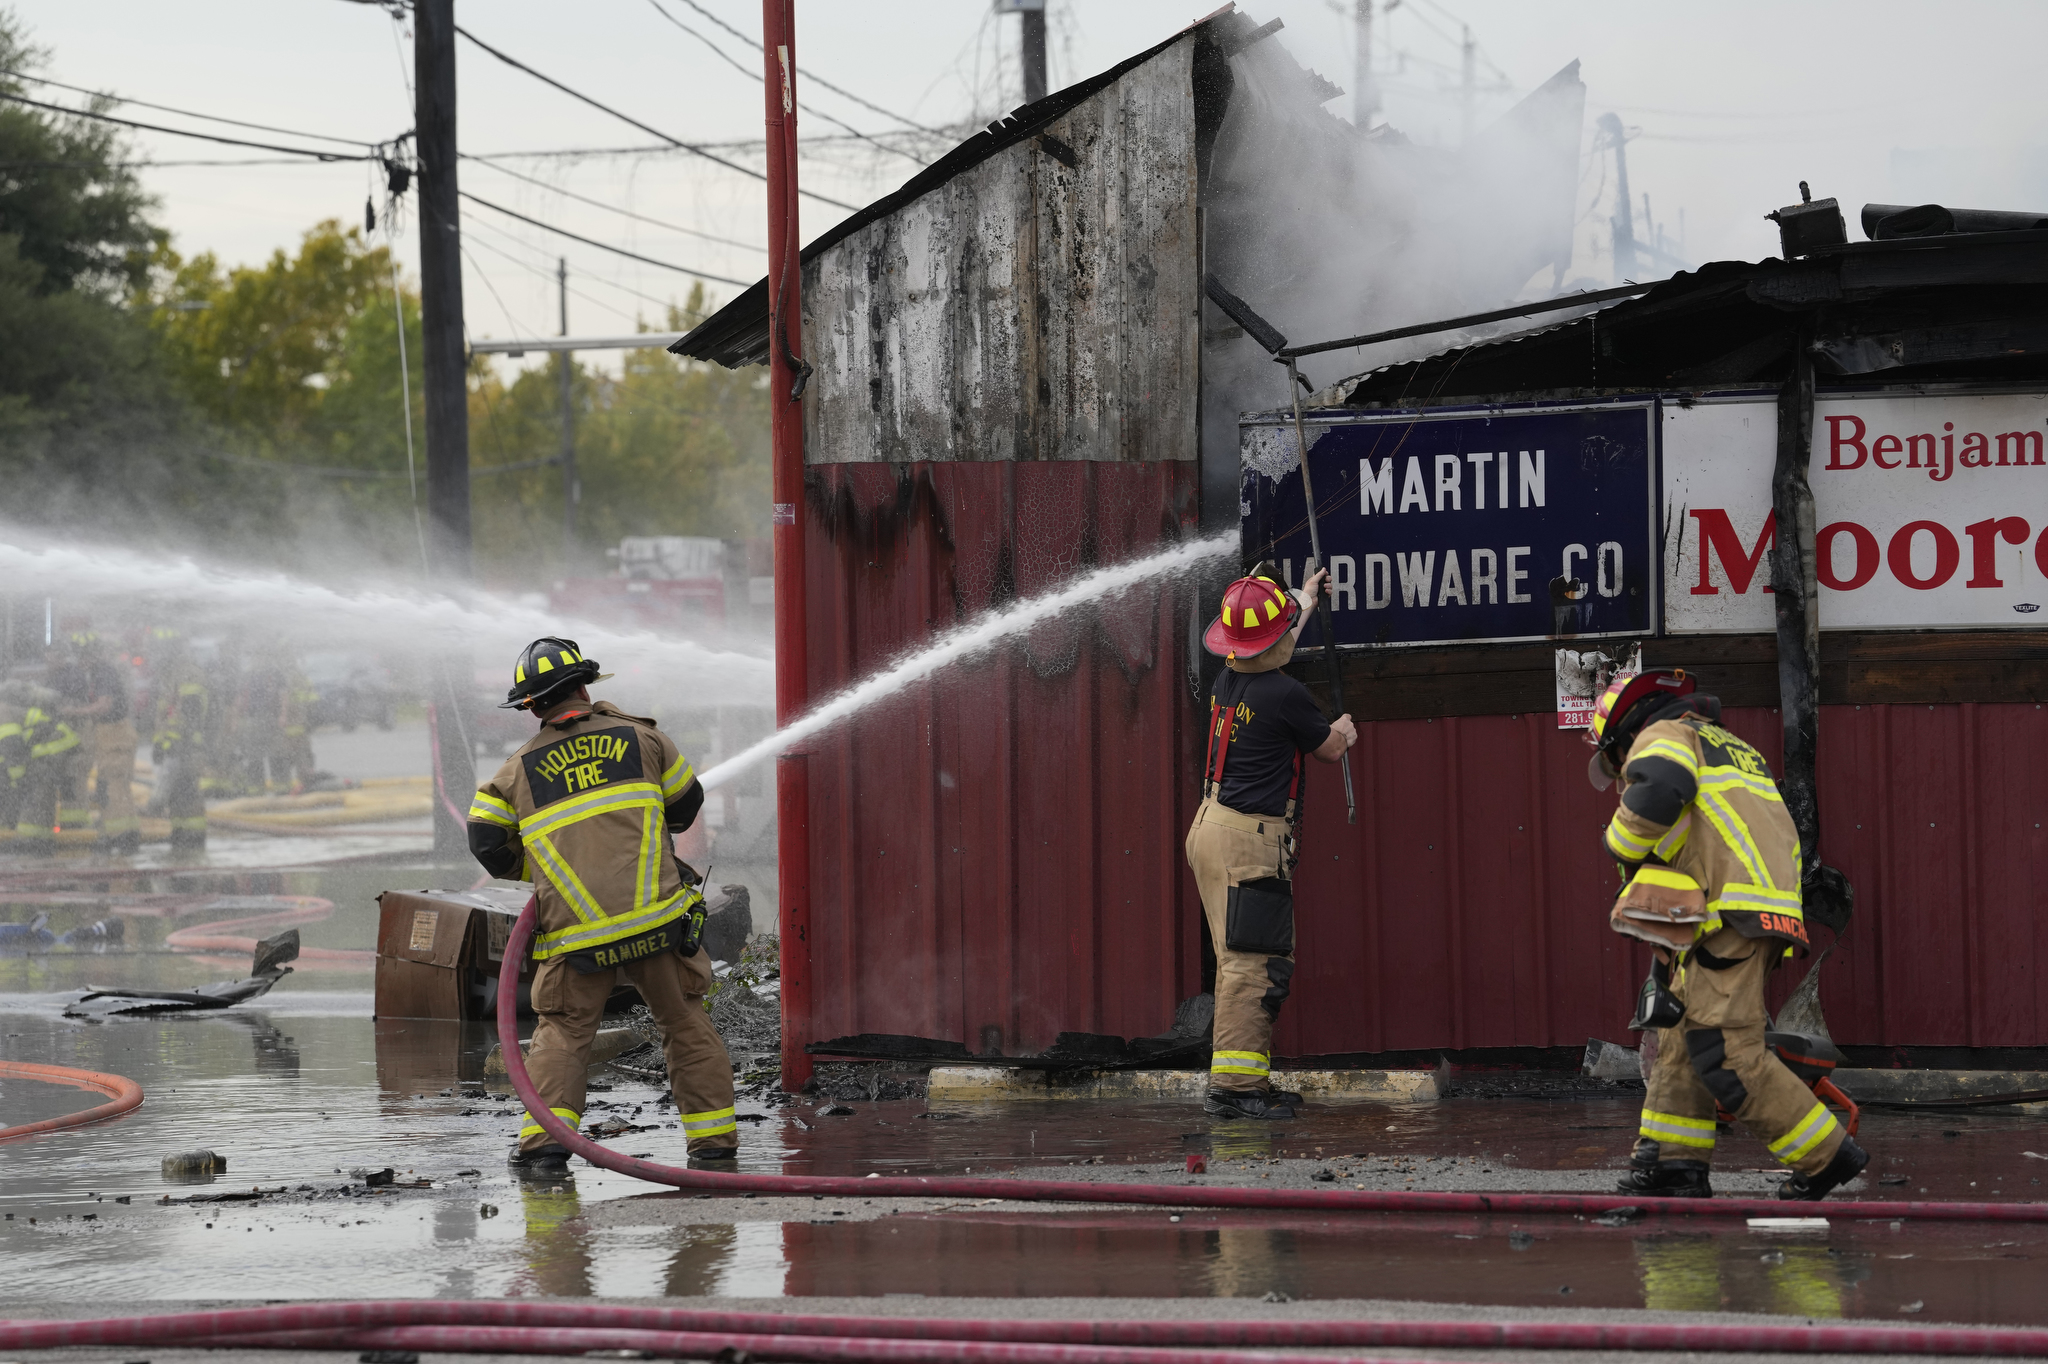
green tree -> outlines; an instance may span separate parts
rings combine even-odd
[[[110,126],[9,102],[0,104],[0,475],[7,477],[9,518],[50,522],[149,512],[204,491],[186,462],[189,433],[148,329],[129,304],[166,234],[149,219],[153,205],[135,181],[124,140]],[[32,72],[47,60],[12,12],[0,11],[0,72]],[[25,94],[24,80],[0,75],[0,93]],[[144,468],[135,457],[144,450],[153,458]]]

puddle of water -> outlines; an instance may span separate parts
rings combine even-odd
[[[612,1200],[684,1198],[579,1163],[559,1187],[516,1184],[503,1163],[521,1117],[504,1081],[480,1084],[489,1026],[372,1019],[368,968],[301,970],[256,1004],[213,1014],[75,1022],[60,1010],[83,984],[184,985],[233,974],[232,966],[161,952],[161,935],[180,921],[135,917],[123,951],[0,958],[0,1056],[126,1074],[149,1095],[135,1114],[75,1133],[0,1147],[0,1245],[12,1294],[25,1299],[396,1296],[975,1295],[1384,1297],[1526,1306],[1644,1307],[1892,1318],[1918,1300],[1922,1319],[2048,1324],[2039,1268],[2048,1260],[2048,1228],[1839,1222],[1820,1238],[1774,1241],[1738,1227],[1655,1222],[1614,1229],[1570,1221],[1223,1213],[980,1210],[897,1214],[869,1222],[777,1221],[735,1201],[726,1220],[625,1225],[592,1210]],[[741,1102],[742,1168],[794,1174],[957,1173],[1171,1162],[1199,1148],[1217,1173],[1259,1175],[1265,1162],[1303,1160],[1414,1173],[1417,1188],[1489,1187],[1489,1172],[1572,1171],[1595,1180],[1627,1160],[1636,1099],[1452,1099],[1432,1105],[1317,1105],[1292,1124],[1218,1124],[1189,1104],[1065,1101],[956,1107],[933,1119],[919,1102],[854,1103],[851,1117]],[[1866,1114],[1874,1174],[1905,1178],[1870,1195],[1935,1199],[2042,1198],[2042,1124],[2017,1116]],[[359,948],[372,942],[378,888],[454,882],[447,872],[328,867],[112,883],[122,893],[302,894],[335,900],[335,916],[302,928],[308,945]],[[68,1087],[0,1080],[0,1114],[23,1122],[91,1106],[97,1097]],[[657,1086],[621,1080],[592,1096],[591,1113],[668,1124]],[[226,1154],[229,1171],[206,1187],[164,1183],[160,1157],[200,1146]],[[341,1197],[348,1169],[389,1167],[441,1187]],[[318,1193],[262,1203],[160,1205],[158,1198],[286,1184]],[[680,1164],[683,1133],[666,1125],[617,1139],[618,1149]],[[1731,1173],[1771,1165],[1761,1145],[1739,1134],[1724,1140],[1717,1164]],[[61,910],[89,923],[89,904]]]

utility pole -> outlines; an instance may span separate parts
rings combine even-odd
[[[466,581],[472,568],[466,373],[459,226],[454,0],[416,0],[413,9],[415,42],[416,144],[419,166],[420,253],[426,444],[428,570],[431,578],[442,583]],[[436,856],[459,861],[467,856],[465,811],[474,789],[474,761],[466,715],[471,670],[466,659],[438,658],[431,710],[436,792],[433,808]]]
[[[559,354],[559,377],[561,444],[561,460],[563,475],[564,525],[563,560],[565,574],[574,570],[580,489],[576,475],[573,396],[573,353],[564,349]],[[566,258],[558,258],[558,279],[560,302],[560,335],[567,337],[569,332]]]
[[[1355,34],[1356,40],[1354,94],[1354,125],[1361,130],[1369,129],[1373,116],[1379,112],[1381,104],[1373,72],[1372,37],[1373,0],[1355,0]]]
[[[1598,125],[1606,135],[1614,153],[1617,183],[1617,210],[1611,221],[1615,284],[1633,280],[1638,269],[1625,152],[1626,134],[1618,114],[1609,113],[1602,116]]]
[[[1024,94],[1024,102],[1029,104],[1045,98],[1047,92],[1047,41],[1045,0],[1028,0],[1021,7],[1021,45]]]
[[[1469,143],[1473,135],[1476,111],[1476,45],[1472,37],[1469,25],[1462,25],[1461,63],[1462,81],[1462,99],[1461,103],[1462,133],[1461,143]]]
[[[807,615],[805,581],[805,468],[802,393],[812,370],[799,356],[803,345],[799,230],[794,0],[763,0],[765,81],[769,336],[774,562],[774,622],[777,725],[785,727],[807,709]],[[808,755],[796,752],[778,760],[777,781],[779,927],[782,1021],[782,1084],[793,1092],[811,1077],[813,1062],[803,1046],[811,1037],[814,984],[810,943],[810,846],[808,840]]]
[[[1035,103],[1048,93],[1047,68],[1046,0],[995,0],[994,8],[998,14],[1017,13],[1021,22],[1021,62],[1024,104]]]

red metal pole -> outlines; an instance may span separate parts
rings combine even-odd
[[[788,725],[807,705],[807,667],[802,380],[809,372],[799,357],[802,349],[795,106],[794,0],[763,0],[765,79],[770,394],[774,541],[774,589],[777,726]],[[779,942],[781,952],[782,1078],[785,1089],[796,1090],[812,1076],[811,1058],[801,1049],[809,1037],[811,1010],[808,799],[805,765],[800,757],[777,764]]]

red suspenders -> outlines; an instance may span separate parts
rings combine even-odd
[[[1236,704],[1225,709],[1212,691],[1212,704],[1204,772],[1203,791],[1205,798],[1219,798],[1229,746],[1234,736]],[[1303,784],[1304,767],[1302,754],[1297,750],[1293,758],[1294,778],[1289,791],[1288,817],[1291,821],[1298,807]]]

